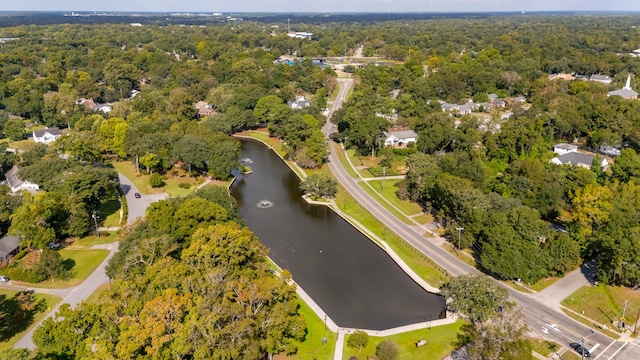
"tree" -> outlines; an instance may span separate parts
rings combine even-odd
[[[45,248],[40,254],[40,257],[35,267],[34,266],[34,271],[40,274],[44,274],[46,279],[53,279],[66,280],[71,276],[70,272],[66,267],[63,259],[59,252]]]
[[[495,317],[500,310],[510,305],[508,301],[508,294],[505,289],[497,285],[495,281],[488,277],[483,275],[464,275],[452,279],[441,287],[442,296],[447,300],[448,305],[452,310],[466,315],[475,323],[481,323]]]
[[[148,173],[152,173],[152,169],[156,168],[159,165],[160,161],[159,157],[156,154],[147,152],[145,155],[139,157],[139,162],[144,166],[145,166]]]
[[[386,340],[377,345],[376,350],[376,357],[380,360],[397,360],[399,355],[398,345],[392,340]]]
[[[300,188],[303,193],[307,194],[313,198],[326,197],[333,197],[337,192],[337,183],[330,175],[323,173],[315,173],[304,179],[300,185]]]
[[[195,135],[185,135],[183,138],[176,142],[173,148],[173,155],[174,159],[181,161],[187,166],[190,173],[193,167],[200,169],[204,169],[208,160],[210,159],[211,149],[206,139]]]
[[[350,334],[347,340],[347,344],[350,348],[354,348],[359,350],[360,351],[368,345],[369,339],[369,335],[364,331],[360,330],[356,330],[354,333]]]
[[[149,181],[150,185],[154,188],[161,187],[165,184],[163,180],[162,179],[161,175],[157,173],[154,173],[150,176]]]
[[[14,141],[18,141],[23,139],[25,135],[25,129],[24,125],[23,120],[19,119],[8,119],[4,124],[4,134],[10,139]]]
[[[488,360],[497,359],[520,360],[526,360],[531,358],[532,346],[530,342],[527,338],[528,328],[522,322],[523,315],[519,308],[512,307],[505,308],[493,319],[486,323],[473,323],[464,325],[462,330],[463,334],[460,340],[461,345],[469,343],[467,352],[470,360]]]

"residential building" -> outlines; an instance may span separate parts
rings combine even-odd
[[[305,108],[310,106],[310,101],[303,96],[296,96],[296,100],[294,101],[288,101],[288,104],[290,108],[295,109],[300,109]]]
[[[42,143],[49,144],[53,142],[62,135],[60,129],[56,127],[48,128],[38,130],[34,130],[32,134],[33,136],[33,140],[37,143]]]
[[[613,157],[621,155],[621,150],[615,147],[606,145],[602,145],[599,150],[599,152],[605,155]]]
[[[559,165],[565,165],[576,166],[586,168],[590,168],[596,155],[589,154],[573,151],[556,157],[551,160],[552,163]],[[606,159],[602,158],[600,162],[601,169],[606,169],[608,163]]]
[[[15,236],[5,236],[0,239],[0,263],[8,262],[11,256],[17,254],[20,244],[19,237]]]
[[[203,117],[210,116],[216,113],[216,112],[211,105],[204,101],[198,101],[197,103],[193,104],[194,108],[198,111],[198,117]]]
[[[408,129],[406,130],[391,130],[384,133],[385,137],[384,146],[392,146],[398,148],[402,148],[406,147],[410,143],[415,143],[418,135],[412,130]]]
[[[600,82],[608,85],[611,84],[612,80],[609,76],[597,74],[596,74],[589,76],[589,80],[592,81]]]
[[[558,144],[554,145],[553,149],[554,153],[558,154],[559,155],[563,155],[572,152],[577,152],[578,150],[578,146],[576,145],[569,144],[563,143]]]
[[[39,186],[29,181],[25,181],[19,178],[18,174],[19,168],[18,166],[13,166],[5,175],[7,185],[8,185],[13,193],[20,192],[24,191],[35,192],[39,190]]]

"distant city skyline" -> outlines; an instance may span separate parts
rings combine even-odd
[[[640,5],[637,0],[621,0],[617,1],[603,0],[444,0],[352,0],[348,1],[336,0],[219,0],[208,1],[198,0],[74,0],[36,0],[14,1],[4,0],[1,10],[8,11],[79,11],[168,12],[224,12],[327,12],[331,13],[350,12],[491,12],[502,11],[506,12],[523,11],[640,11]]]

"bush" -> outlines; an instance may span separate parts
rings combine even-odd
[[[8,277],[13,280],[26,282],[33,283],[39,283],[46,280],[46,275],[39,272],[33,269],[29,268],[24,268],[16,264],[8,269],[3,269],[2,274]]]
[[[161,175],[157,173],[153,173],[150,177],[149,181],[151,186],[154,188],[156,188],[161,187],[165,185],[164,181],[162,179]]]
[[[418,151],[417,148],[413,147],[409,147],[405,148],[395,148],[394,147],[393,152],[395,155],[404,156],[408,156]]]
[[[350,335],[347,341],[347,345],[351,348],[355,348],[359,351],[363,348],[367,346],[369,339],[369,335],[365,332],[360,330],[356,330],[353,334]]]
[[[13,259],[16,261],[21,259],[30,252],[28,248],[24,248],[26,249],[23,249],[16,254]]]
[[[192,186],[188,183],[179,183],[178,187],[182,189],[188,189]]]
[[[399,352],[397,345],[394,341],[390,340],[385,340],[379,344],[376,348],[376,355],[379,360],[397,360]]]

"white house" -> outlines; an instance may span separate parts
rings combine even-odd
[[[417,134],[412,130],[402,130],[398,131],[392,131],[384,132],[385,137],[384,146],[402,147],[406,147],[410,143],[415,143],[417,139]]]
[[[572,152],[577,152],[578,150],[578,146],[564,143],[560,143],[562,144],[558,144],[554,145],[553,150],[555,154],[562,155]]]
[[[303,96],[297,96],[295,101],[289,101],[288,104],[292,109],[300,109],[305,108],[310,106],[310,102]]]
[[[583,153],[575,151],[576,152],[569,152],[558,156],[552,159],[551,162],[558,165],[564,165],[577,166],[585,168],[590,168],[596,156],[589,154]],[[609,165],[606,159],[602,158],[600,162],[600,167],[604,169]]]
[[[29,181],[24,181],[18,177],[18,173],[19,169],[18,166],[15,166],[5,174],[6,182],[10,188],[13,193],[20,192],[25,190],[31,192],[35,192],[39,190],[39,186]]]
[[[53,142],[62,135],[60,129],[56,127],[48,128],[33,131],[33,140],[37,143],[42,143],[49,144]]]
[[[611,84],[612,80],[609,76],[597,74],[596,74],[589,76],[589,80],[592,81],[600,82],[609,85],[607,84]]]

